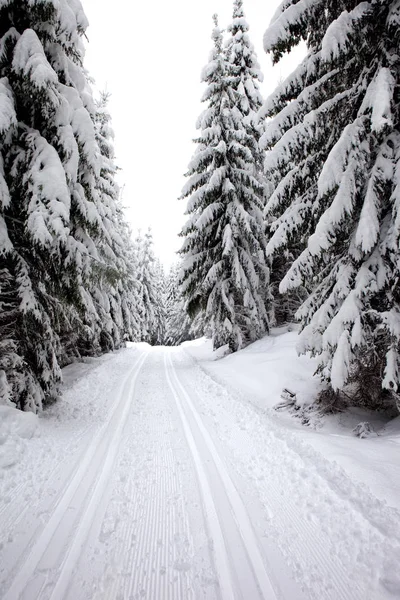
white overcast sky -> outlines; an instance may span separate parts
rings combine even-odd
[[[122,170],[118,180],[123,187],[123,201],[132,229],[152,227],[157,257],[168,267],[176,258],[175,253],[182,241],[176,236],[184,222],[185,201],[178,201],[188,163],[195,149],[192,139],[196,136],[195,123],[203,107],[200,101],[205,86],[200,81],[201,70],[207,62],[211,48],[212,15],[218,12],[221,28],[231,22],[232,4],[231,0],[142,0],[81,0],[90,24],[87,33],[88,40],[85,65],[99,89],[105,89],[112,94],[109,106],[114,131],[117,163]],[[244,0],[244,8],[250,27],[250,33],[265,79],[261,88],[265,97],[272,91],[279,79],[289,74],[299,61],[298,57],[289,57],[272,69],[270,56],[263,51],[262,37],[281,0]]]

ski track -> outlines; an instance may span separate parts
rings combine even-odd
[[[39,581],[32,583],[35,573],[49,570],[48,561],[52,564],[62,550],[59,546],[59,539],[62,545],[65,537],[65,520],[68,512],[76,513],[78,519],[88,515],[89,510],[103,491],[106,479],[114,458],[119,441],[116,434],[120,432],[126,420],[136,378],[148,354],[144,353],[138,359],[121,386],[112,409],[103,425],[95,435],[81,460],[77,464],[75,470],[68,480],[68,483],[47,523],[29,550],[22,564],[18,565],[17,575],[3,596],[3,600],[13,600],[32,597],[32,585],[38,598],[47,582],[46,576],[38,576]],[[68,583],[68,578],[78,557],[85,537],[87,522],[82,519],[76,530],[70,547],[64,560],[56,588],[60,594],[51,598],[62,598]],[[87,495],[82,494],[81,485],[84,490],[88,487]],[[89,505],[87,510],[83,509],[89,497]],[[108,460],[108,452],[111,448],[111,460]],[[101,460],[106,457],[104,464]],[[45,555],[51,553],[51,557]],[[40,564],[44,561],[45,565]]]
[[[98,399],[99,393],[88,385],[84,378],[67,390],[57,404],[46,412],[42,420],[42,429],[49,434],[44,441],[35,437],[29,441],[30,450],[23,457],[17,469],[11,469],[6,473],[0,472],[0,598],[5,589],[4,577],[11,579],[22,561],[21,557],[32,546],[32,540],[40,535],[46,521],[54,511],[56,505],[85,450],[84,446],[89,443],[97,424],[101,424],[110,408],[104,401],[99,405]],[[102,393],[116,385],[119,377],[125,377],[127,366],[123,356],[119,352],[101,358],[87,369],[95,379],[101,378],[104,362],[113,361],[113,377],[107,376],[107,384],[102,386]],[[85,413],[79,412],[79,422],[75,417],[74,402],[70,405],[67,401],[72,394],[76,396],[77,392],[85,399]],[[49,430],[47,426],[55,407],[60,414],[54,422],[54,416]],[[6,572],[6,564],[14,560],[15,570]],[[35,464],[32,469],[30,454],[35,457]]]
[[[215,579],[209,551],[202,538],[204,527],[202,509],[196,505],[197,486],[190,459],[176,412],[173,398],[166,384],[162,358],[164,354],[154,351],[139,379],[136,389],[133,409],[121,445],[122,450],[116,463],[114,476],[110,482],[111,493],[102,516],[97,516],[81,559],[79,570],[66,598],[94,598],[110,600],[129,599],[176,600],[217,599]],[[104,571],[94,568],[90,574],[91,566],[96,563],[105,566]]]
[[[9,529],[11,525],[18,529],[25,523],[35,505],[35,498],[37,506],[40,503],[42,515],[52,512],[57,501],[54,493],[49,494],[47,506],[40,497],[40,494],[33,498],[26,491],[26,480],[22,480],[15,486],[10,489],[10,493],[14,498],[19,496],[24,493],[27,502],[23,510],[17,503],[10,508],[11,501],[3,504],[0,510],[0,532]],[[76,450],[89,433],[92,426],[88,425],[71,440],[65,447],[65,455],[58,463],[54,463],[51,456],[42,456],[43,460],[48,463],[48,468],[46,471],[46,480],[54,482],[55,479],[59,477],[60,472],[67,476],[67,482],[71,472],[75,468],[77,463],[71,460],[71,455],[73,456]],[[37,530],[40,531],[40,523]]]
[[[215,381],[182,350],[176,353],[183,379],[188,378],[192,391],[192,399],[201,411],[216,444],[222,444],[229,459],[230,468],[243,488],[256,491],[261,509],[269,524],[265,534],[267,552],[277,546],[309,598],[339,600],[381,600],[400,596],[400,580],[396,563],[400,557],[400,513],[372,496],[364,486],[352,482],[338,465],[330,462],[306,444],[295,434],[288,431],[275,419],[262,412]]]
[[[156,348],[113,356],[110,370],[77,383],[78,397],[100,382],[91,397],[92,408],[79,416],[78,428],[63,422],[55,432],[60,438],[55,457],[47,456],[54,435],[51,420],[46,424],[49,440],[30,440],[41,452],[45,468],[34,469],[39,463],[32,463],[32,474],[10,488],[16,504],[0,504],[0,529],[10,533],[10,540],[0,551],[8,563],[0,568],[5,583],[0,594],[1,600],[391,600],[400,596],[398,565],[400,561],[400,513],[373,497],[366,488],[350,480],[336,463],[332,464],[268,414],[262,412],[207,375],[203,369],[181,349]],[[103,416],[94,426],[91,420],[95,414]],[[65,411],[76,410],[66,401]],[[32,489],[40,492],[31,499]],[[7,481],[0,482],[7,491]]]
[[[117,399],[115,412],[112,416],[117,413],[122,404],[122,409],[117,422],[112,429],[109,427],[111,420],[107,423],[106,431],[110,430],[111,435],[105,436],[101,441],[106,448],[102,458],[105,456],[98,478],[89,502],[86,508],[80,516],[80,522],[71,545],[64,560],[57,582],[50,596],[50,600],[56,600],[64,597],[68,588],[74,568],[80,557],[86,539],[90,530],[91,521],[95,518],[97,508],[106,489],[121,441],[122,432],[126,422],[131,406],[131,402],[137,377],[147,357],[145,353],[135,366],[125,382]],[[100,431],[99,436],[104,432]]]
[[[275,600],[276,596],[267,572],[249,517],[242,501],[210,436],[194,406],[192,400],[180,381],[169,352],[165,357],[166,378],[173,392],[184,427],[186,436],[194,461],[203,493],[203,498],[215,554],[215,560],[220,580],[221,597],[225,600],[246,597]],[[217,487],[214,479],[211,491],[209,475],[204,467],[207,454],[211,457],[220,481]],[[243,545],[242,553],[238,553],[238,547],[232,546],[228,549],[227,541],[237,529],[236,541]],[[202,441],[196,443],[194,433],[197,427],[197,439]],[[210,470],[209,462],[206,470]]]

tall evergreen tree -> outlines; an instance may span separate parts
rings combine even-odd
[[[124,339],[137,339],[139,331],[137,319],[140,286],[136,278],[132,257],[132,249],[131,233],[124,217],[120,200],[120,191],[116,181],[116,168],[114,160],[113,133],[110,123],[110,116],[107,109],[108,94],[102,94],[99,102],[96,103],[96,137],[100,152],[100,170],[98,178],[98,189],[100,201],[100,212],[104,231],[98,243],[98,251],[102,263],[95,263],[95,278],[93,282],[93,296],[95,300],[101,346],[103,351],[119,347]]]
[[[69,12],[68,17],[49,2],[28,5],[17,2],[7,2],[0,5],[1,39],[0,65],[2,132],[1,142],[2,184],[1,208],[3,223],[2,263],[7,274],[2,287],[2,308],[15,316],[6,320],[6,329],[2,334],[2,343],[13,352],[2,354],[3,384],[8,386],[10,395],[21,407],[37,410],[43,401],[50,401],[57,396],[60,374],[56,357],[60,350],[59,338],[51,324],[55,320],[67,321],[71,316],[59,300],[61,284],[60,275],[63,267],[66,279],[76,273],[76,244],[70,233],[71,189],[78,180],[78,139],[89,155],[91,149],[81,134],[90,117],[80,98],[86,87],[86,80],[80,65],[82,50],[79,38],[86,25],[82,14]],[[73,295],[76,289],[67,284],[68,292]],[[76,79],[76,86],[70,82]]]
[[[181,233],[185,238],[181,251],[184,257],[182,269],[182,284],[189,312],[193,314],[202,311],[211,328],[215,348],[228,344],[231,350],[235,351],[261,335],[268,327],[264,294],[268,273],[265,261],[262,216],[264,187],[257,177],[254,156],[254,141],[243,120],[243,114],[236,103],[241,97],[235,90],[222,46],[222,35],[215,16],[215,26],[212,36],[214,46],[209,63],[203,71],[202,79],[208,86],[202,100],[209,105],[199,118],[197,126],[202,132],[197,140],[198,148],[189,166],[188,181],[182,193],[183,198],[189,197],[187,208],[189,219]]]
[[[137,267],[137,276],[141,289],[140,311],[141,319],[141,332],[140,339],[153,345],[162,344],[165,332],[164,285],[164,274],[161,265],[155,257],[153,249],[153,239],[151,230],[150,229],[143,235],[139,232],[136,239]]]
[[[259,140],[265,129],[264,122],[256,117],[264,102],[259,87],[259,82],[263,82],[263,78],[254,48],[249,36],[249,26],[245,16],[242,0],[234,0],[233,19],[227,30],[231,34],[225,45],[227,78],[232,105],[236,110],[248,134],[248,144],[253,156],[254,174],[265,186],[265,179],[263,175],[263,165],[265,153],[260,149]]]
[[[162,345],[165,343],[166,327],[166,296],[167,292],[166,285],[166,277],[164,268],[159,259],[156,257],[154,264],[154,274],[155,296],[155,304],[154,308],[155,316],[155,326],[153,332],[151,343],[154,345]]]
[[[66,0],[21,3],[15,0],[0,2],[0,269],[2,275],[0,287],[0,396],[8,398],[23,409],[37,410],[57,398],[61,364],[83,351],[91,354],[119,343],[120,335],[114,291],[105,299],[104,290],[120,277],[118,259],[115,249],[120,245],[111,172],[105,166],[107,153],[102,145],[99,117],[82,63],[84,54],[82,39],[87,23],[79,0],[70,3]],[[113,338],[113,344],[103,343],[105,331]],[[101,322],[104,315],[111,315],[111,321]]]
[[[176,264],[171,268],[166,281],[165,310],[166,315],[165,336],[165,345],[172,346],[177,346],[183,342],[203,336],[203,325],[201,319],[201,313],[198,313],[195,319],[191,319],[186,310],[186,302],[181,290],[179,282],[180,278],[181,264]]]
[[[283,292],[305,284],[313,291],[298,312],[303,324],[300,345],[301,352],[309,351],[320,358],[320,372],[331,384],[335,391],[341,390],[348,381],[357,381],[359,399],[374,405],[385,399],[395,403],[399,382],[400,313],[399,308],[399,183],[400,123],[398,87],[400,64],[398,53],[400,6],[397,1],[374,2],[319,0],[284,0],[265,35],[265,48],[276,62],[303,39],[307,41],[307,55],[297,69],[267,100],[262,113],[273,118],[267,125],[262,144],[269,150],[266,161],[266,177],[275,184],[266,209],[268,217],[274,219],[272,236],[268,245],[268,254],[280,253],[296,239],[303,248],[279,286]]]

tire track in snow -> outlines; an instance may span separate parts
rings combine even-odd
[[[233,599],[239,597],[256,599],[256,592],[258,598],[266,600],[276,600],[276,595],[265,567],[264,561],[246,509],[208,432],[189,395],[179,379],[171,357],[171,351],[164,355],[167,381],[175,398],[186,436],[193,458],[203,496],[204,505],[213,544],[215,561],[220,584],[221,597],[225,600]],[[247,564],[233,556],[232,547],[228,547],[227,541],[233,530],[237,531],[247,559]],[[215,486],[215,479],[212,492],[209,480],[210,476],[210,465],[206,470],[204,448],[214,463],[219,480],[219,491]],[[237,577],[240,571],[241,577]]]
[[[90,510],[95,511],[99,497],[107,482],[107,478],[112,468],[119,445],[119,440],[116,433],[120,434],[128,416],[134,386],[138,375],[148,353],[143,353],[139,358],[121,385],[114,404],[105,421],[93,438],[81,461],[71,475],[69,481],[52,514],[44,528],[30,549],[28,554],[23,563],[19,568],[13,581],[1,600],[18,600],[30,584],[36,570],[40,571],[40,564],[46,552],[52,553],[52,542],[53,538],[57,540],[57,531],[69,509],[76,510],[80,522],[65,557],[56,587],[51,598],[59,600],[63,597],[76,561],[83,546],[90,523]],[[79,488],[88,474],[91,479],[88,493],[79,499]],[[78,509],[73,505],[74,497],[78,492]],[[65,539],[65,532],[61,532],[60,538]],[[85,510],[85,505],[88,500],[89,504]],[[103,448],[103,452],[99,452],[99,448]],[[106,456],[105,463],[101,461]],[[58,543],[55,545],[58,551]],[[53,594],[57,589],[57,595]],[[43,586],[48,582],[44,581]]]

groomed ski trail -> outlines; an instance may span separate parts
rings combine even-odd
[[[76,465],[76,469],[70,478],[49,519],[39,536],[28,550],[22,564],[18,565],[18,571],[6,593],[2,596],[2,600],[16,600],[22,598],[40,598],[47,583],[47,577],[39,575],[42,571],[46,572],[51,564],[58,558],[58,554],[63,552],[65,543],[70,543],[62,562],[62,567],[56,584],[52,591],[50,598],[54,600],[64,597],[74,567],[80,555],[94,512],[95,507],[99,502],[103,493],[118,450],[122,430],[125,425],[131,406],[136,379],[147,357],[147,351],[139,357],[117,392],[115,402],[106,420],[93,438],[85,453]],[[71,539],[64,539],[68,533],[67,524],[73,525],[69,517],[69,512],[75,515],[78,523]]]
[[[175,399],[198,476],[213,549],[218,576],[221,595],[224,600],[235,600],[235,598],[250,598],[254,600],[276,600],[277,598],[266,570],[265,562],[262,556],[248,515],[244,505],[208,432],[194,406],[188,393],[180,381],[169,352],[164,355],[166,377]]]
[[[351,480],[337,464],[329,461],[303,441],[301,437],[281,424],[279,419],[254,407],[244,398],[212,378],[183,350],[175,350],[175,366],[180,372],[180,378],[184,385],[191,390],[191,399],[216,444],[225,458],[231,476],[239,485],[245,503],[252,506],[252,521],[257,523],[265,555],[275,573],[285,564],[288,573],[292,573],[304,592],[306,598],[317,600],[391,600],[400,596],[400,578],[397,562],[400,558],[400,513],[370,494],[367,488]],[[297,598],[296,592],[290,591],[282,596],[288,599]],[[280,554],[279,562],[274,558]]]
[[[35,451],[24,460],[24,470],[29,469],[29,477],[18,478],[14,469],[8,481],[15,479],[13,501],[0,503],[0,522],[3,537],[0,546],[0,597],[4,600],[392,600],[399,596],[400,521],[398,512],[380,501],[304,442],[300,436],[214,380],[181,348],[152,348],[140,346],[113,354],[65,391],[65,397],[45,419],[41,438],[29,441]],[[32,496],[32,481],[40,481],[40,497]],[[8,487],[0,479],[0,491]]]

